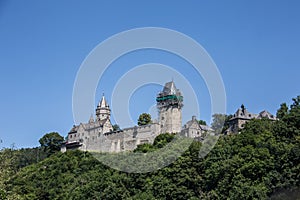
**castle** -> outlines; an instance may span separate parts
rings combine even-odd
[[[74,125],[68,134],[66,142],[62,146],[62,152],[72,149],[77,149],[85,151],[110,152],[114,152],[133,151],[139,144],[152,143],[157,135],[164,133],[178,133],[187,137],[201,139],[206,132],[211,130],[208,126],[200,125],[195,116],[182,127],[182,119],[183,97],[179,89],[176,88],[175,84],[172,80],[171,82],[166,83],[162,91],[158,94],[156,99],[158,112],[159,116],[157,120],[149,124],[141,126],[136,126],[114,131],[110,119],[111,110],[103,94],[101,101],[98,104],[96,110],[96,118],[91,117],[87,123],[80,123],[78,126]]]
[[[239,131],[243,128],[245,123],[252,119],[262,119],[264,118],[275,121],[277,119],[274,115],[269,112],[265,110],[264,110],[258,114],[252,113],[251,113],[246,109],[244,105],[242,105],[241,108],[239,108],[229,121],[229,127],[225,132],[226,136],[228,134],[234,134],[239,133]]]

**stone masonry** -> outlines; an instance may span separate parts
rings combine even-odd
[[[178,133],[185,136],[195,138],[199,138],[210,129],[208,126],[200,126],[195,117],[182,127],[182,119],[183,97],[180,91],[176,88],[175,84],[172,80],[171,82],[166,83],[162,91],[158,94],[156,99],[159,116],[159,119],[150,124],[142,126],[136,126],[114,131],[110,119],[110,108],[103,94],[103,96],[96,109],[96,118],[91,117],[88,123],[81,123],[78,125],[74,125],[68,134],[67,139],[61,149],[64,152],[68,150],[75,149],[86,151],[109,152],[114,152],[133,151],[139,144],[152,143],[157,135],[164,133]]]

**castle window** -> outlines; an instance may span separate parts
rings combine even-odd
[[[249,117],[251,117],[251,114],[249,114]]]
[[[72,138],[72,135],[70,135],[70,138]]]

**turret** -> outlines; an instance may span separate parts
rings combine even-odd
[[[110,119],[110,111],[111,111],[107,102],[104,96],[104,93],[101,100],[98,104],[96,110],[96,117],[97,121],[99,121],[105,119]]]

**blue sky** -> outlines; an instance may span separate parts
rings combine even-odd
[[[102,41],[115,34],[129,29],[143,27],[162,27],[172,29],[186,34],[202,45],[210,55],[218,67],[223,79],[227,95],[227,112],[232,113],[243,103],[251,112],[258,112],[265,109],[275,113],[280,103],[285,102],[290,103],[292,98],[300,94],[299,80],[300,68],[299,54],[300,50],[300,1],[201,1],[197,0],[185,1],[86,1],[9,1],[1,0],[0,5],[0,88],[1,94],[0,113],[0,137],[3,142],[0,147],[8,147],[13,143],[18,147],[30,147],[38,145],[38,139],[48,132],[56,131],[65,136],[73,124],[72,105],[72,98],[73,86],[77,72],[81,64],[90,51]],[[186,76],[196,88],[197,96],[200,100],[200,118],[210,121],[210,99],[202,79],[194,74],[193,70],[188,69],[188,64],[168,53],[152,50],[134,52],[125,56],[114,62],[102,82],[100,81],[96,94],[96,100],[101,98],[102,92],[106,93],[109,101],[115,83],[121,75],[134,66],[151,62],[163,63],[174,67]],[[130,100],[130,109],[132,118],[136,119],[141,112],[146,112],[155,101],[155,93],[161,89],[156,85],[142,87],[136,91]],[[167,82],[173,77],[166,77]],[[184,115],[184,120],[191,117]]]

